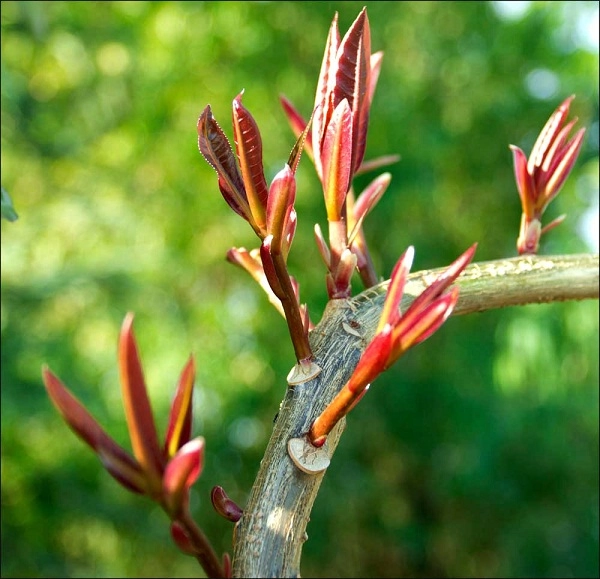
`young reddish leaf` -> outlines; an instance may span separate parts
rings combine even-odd
[[[513,162],[515,178],[524,213],[530,216],[533,215],[536,193],[536,191],[532,176],[529,172],[527,166],[528,162],[525,153],[519,147],[512,145],[508,145],[513,154]]]
[[[223,555],[222,559],[223,571],[223,576],[227,579],[229,579],[233,577],[232,572],[232,568],[231,559],[229,554],[225,552]]]
[[[314,114],[312,136],[312,148],[314,156],[314,163],[318,176],[322,179],[321,145],[327,124],[331,113],[329,95],[332,87],[335,82],[336,57],[340,41],[340,37],[338,27],[338,13],[336,12],[329,30],[319,76],[316,92],[314,107]]]
[[[549,118],[539,135],[532,149],[529,159],[528,170],[533,176],[535,168],[542,166],[546,154],[553,141],[569,112],[570,104],[576,95],[572,95],[564,100]]]
[[[342,417],[346,415],[362,396],[370,384],[383,370],[391,350],[391,326],[386,326],[380,333],[376,334],[362,356],[350,379],[312,424],[309,430],[308,437],[313,445],[319,447],[323,445],[327,436]]]
[[[291,152],[288,160],[288,164],[294,174],[295,174],[301,158],[302,152],[307,144],[307,137],[310,132],[310,128],[312,121],[313,116],[312,114],[303,131],[299,136]]]
[[[109,474],[120,484],[129,491],[140,494],[148,494],[151,490],[147,483],[147,479],[140,466],[136,462],[133,468],[129,460],[123,461],[121,455],[117,456],[114,452],[109,451],[105,448],[100,448],[97,454],[102,465]]]
[[[153,480],[159,480],[163,465],[163,457],[158,442],[157,433],[143,374],[132,326],[134,317],[132,313],[128,313],[122,325],[119,342],[119,362],[123,401],[134,455],[146,474]]]
[[[167,460],[174,456],[181,446],[189,441],[191,436],[192,418],[192,399],[195,371],[194,359],[190,356],[180,376],[175,395],[171,407],[169,415],[169,421],[165,438],[164,455]]]
[[[337,422],[353,408],[374,379],[394,362],[410,347],[426,339],[438,329],[451,313],[458,299],[459,289],[454,286],[446,295],[438,296],[460,273],[472,258],[476,243],[447,268],[423,293],[429,292],[428,296],[419,302],[419,298],[413,302],[404,315],[399,314],[399,306],[412,261],[414,251],[411,245],[400,258],[394,267],[379,322],[373,338],[363,353],[349,380],[334,398],[313,422],[308,433],[308,439],[315,446],[320,447]]]
[[[354,100],[359,99],[365,95],[367,90],[367,68],[364,62],[368,56],[370,60],[370,37],[366,7],[360,13],[346,33],[338,48],[335,61],[334,78],[330,78],[329,87],[334,96],[333,104],[335,108],[344,99],[348,100],[352,110],[356,110],[355,105],[360,104]]]
[[[383,58],[383,51],[379,51],[370,55],[370,78],[368,92],[368,98],[369,106],[372,102],[373,98],[379,77]]]
[[[166,505],[172,515],[177,516],[185,506],[187,500],[189,488],[195,482],[202,472],[204,459],[204,448],[205,446],[203,437],[198,437],[183,445],[172,459],[167,463],[163,477],[163,491]]]
[[[194,556],[197,555],[196,549],[184,526],[178,521],[176,520],[171,523],[170,527],[171,535],[175,543],[183,553]]]
[[[567,147],[564,147],[571,129],[574,127],[578,119],[576,118],[565,125],[555,137],[548,149],[541,165],[539,173],[543,175],[551,172],[552,166],[556,166],[560,161],[560,158],[565,154]]]
[[[391,174],[386,172],[381,174],[368,185],[358,197],[354,205],[353,214],[354,221],[362,220],[373,208],[381,198],[391,181]]]
[[[574,165],[580,150],[586,129],[580,129],[567,143],[568,135],[577,122],[577,118],[564,125],[574,95],[564,100],[550,117],[537,139],[528,160],[521,149],[511,145],[516,180],[522,207],[522,215],[517,244],[519,254],[538,252],[540,235],[558,224],[556,220],[548,227],[541,227],[541,217],[548,205],[559,192]]]
[[[318,249],[321,256],[328,270],[330,269],[331,265],[331,256],[329,248],[319,225],[315,223],[314,230],[314,234]]]
[[[348,381],[346,388],[355,395],[361,393],[363,389],[375,379],[385,368],[386,363],[390,355],[393,344],[392,339],[392,334],[393,330],[392,326],[386,324],[384,327],[377,331],[373,339],[369,344],[362,355],[351,377]]]
[[[94,450],[109,473],[119,482],[132,491],[144,494],[145,487],[144,476],[141,468],[134,458],[111,438],[80,402],[48,368],[43,367],[43,380],[50,399],[75,434]]]
[[[247,220],[251,221],[251,215],[245,190],[244,183],[233,152],[226,136],[212,115],[212,108],[208,104],[198,119],[197,125],[199,150],[210,165],[214,168],[218,175],[219,188],[225,200],[233,210]]]
[[[211,501],[216,512],[231,522],[235,522],[239,521],[243,514],[243,510],[233,501],[228,496],[221,486],[214,486],[211,492]]]
[[[367,100],[363,101],[361,109],[358,111],[353,113],[354,121],[353,127],[354,141],[352,163],[352,173],[354,174],[361,164],[365,155],[370,106]]]
[[[352,124],[350,107],[347,100],[343,100],[336,108],[327,128],[323,143],[321,155],[323,166],[323,180],[328,221],[340,221],[342,217],[342,211],[348,189],[350,185],[352,158]]]
[[[542,234],[546,233],[563,222],[566,218],[566,214],[563,214],[558,217],[552,221],[542,228],[540,234]]]
[[[418,312],[423,309],[432,302],[446,290],[457,278],[471,261],[475,253],[478,243],[474,243],[442,272],[412,303],[404,317],[411,315],[411,312]]]
[[[367,161],[363,161],[361,164],[356,170],[354,174],[359,175],[396,163],[401,159],[400,155],[385,155]]]
[[[227,181],[222,176],[218,176],[218,187],[224,199],[231,209],[236,213],[246,220],[250,222],[248,205],[244,202],[240,204],[240,197],[232,192]]]
[[[376,332],[377,333],[383,330],[387,325],[394,326],[398,323],[400,316],[399,308],[407,277],[413,262],[414,254],[414,246],[409,246],[396,263],[391,275],[389,284]]]
[[[559,192],[561,188],[572,169],[579,154],[585,132],[585,127],[577,132],[573,138],[553,160],[552,164],[548,172],[550,176],[544,190],[547,205]]]
[[[294,135],[297,139],[301,135],[308,125],[306,121],[290,101],[284,95],[280,95],[279,99]]]
[[[389,185],[391,181],[391,173],[383,173],[371,182],[363,191],[356,200],[351,202],[352,208],[348,207],[347,218],[349,234],[348,237],[348,244],[351,245],[355,237],[358,233],[366,216],[379,201]],[[347,199],[349,202],[350,194]]]
[[[287,218],[295,200],[296,188],[295,176],[287,163],[284,168],[275,176],[271,184],[269,191],[267,206],[266,231],[273,237],[271,244],[271,251],[277,253],[281,251],[282,242],[284,235],[286,216]]]
[[[406,315],[402,317],[392,332],[392,352],[385,368],[390,366],[408,349],[430,337],[446,320],[450,315],[458,299],[459,291],[458,287],[453,287],[448,293],[438,298],[421,309],[413,312],[409,309]]]
[[[362,161],[366,144],[366,137],[370,104],[369,98],[370,92],[370,73],[371,53],[370,30],[366,9],[363,9],[341,41],[337,56],[337,67],[335,79],[335,87],[332,91],[333,95],[333,104],[336,108],[342,100],[347,99],[352,111],[353,138],[352,167],[353,172],[359,166]]]
[[[241,99],[243,93],[241,93],[233,100],[233,118],[234,140],[238,156],[247,198],[254,221],[262,231],[265,226],[265,213],[268,193],[268,189],[264,174],[262,155],[262,142],[258,127],[254,119],[247,109],[243,107]]]
[[[281,251],[286,261],[294,238],[297,225],[297,214],[294,207],[289,206],[284,221]]]
[[[356,267],[357,259],[350,249],[346,247],[340,255],[340,258],[333,274],[335,290],[330,296],[331,299],[346,298],[350,296],[351,289],[350,285],[351,279]]]

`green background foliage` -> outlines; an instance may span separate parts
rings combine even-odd
[[[127,493],[101,469],[96,457],[72,435],[48,401],[41,380],[41,364],[48,363],[122,445],[129,446],[121,405],[115,343],[125,312],[132,311],[153,404],[161,431],[176,381],[190,351],[198,360],[194,432],[207,438],[205,471],[193,489],[192,510],[219,551],[231,550],[232,526],[213,513],[208,492],[218,483],[241,505],[245,503],[294,359],[285,324],[249,277],[223,260],[230,246],[256,247],[258,241],[246,223],[228,209],[217,189],[215,174],[197,152],[195,125],[207,103],[229,136],[232,99],[244,88],[244,101],[262,130],[267,179],[283,167],[294,141],[277,98],[285,93],[307,117],[310,113],[325,39],[334,11],[339,11],[342,34],[366,3],[371,24],[373,49],[386,51],[372,111],[366,158],[398,152],[390,188],[364,227],[382,278],[410,243],[416,250],[414,270],[445,265],[478,240],[477,261],[514,255],[520,212],[508,143],[528,151],[548,116],[567,95],[577,94],[571,110],[588,130],[578,165],[546,215],[548,220],[567,212],[567,221],[543,239],[541,251],[550,254],[597,251],[598,157],[598,52],[583,33],[597,27],[597,2],[511,3],[521,14],[506,15],[506,3],[467,2],[2,2],[2,187],[11,195],[19,220],[2,223],[2,559],[2,577],[201,577],[199,565],[171,545],[165,515],[144,499]],[[349,417],[347,431],[329,469],[309,524],[302,566],[303,576],[389,577],[406,576],[598,576],[598,302],[588,302],[529,306],[455,318],[381,377]],[[314,222],[326,227],[322,193],[307,156],[298,170],[298,233],[288,261],[315,322],[325,306],[324,269],[311,236]],[[359,191],[375,174],[356,180]]]

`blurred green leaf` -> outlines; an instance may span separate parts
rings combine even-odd
[[[3,218],[11,222],[15,221],[19,218],[13,206],[11,197],[9,195],[2,187],[1,189],[1,199],[0,204],[1,210],[1,214]]]

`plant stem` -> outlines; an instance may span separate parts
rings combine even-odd
[[[209,541],[201,529],[197,525],[186,508],[180,517],[177,520],[184,528],[196,550],[195,558],[196,558],[209,578],[218,579],[226,577],[220,561]]]
[[[312,360],[313,356],[310,344],[308,338],[308,331],[305,329],[298,301],[295,295],[294,290],[289,275],[286,263],[280,251],[273,251],[272,256],[275,270],[283,292],[279,297],[283,308],[290,335],[294,348],[297,361],[300,362],[307,360]]]

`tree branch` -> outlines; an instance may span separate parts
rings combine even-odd
[[[310,340],[316,361],[323,370],[315,379],[288,389],[282,402],[276,422],[243,516],[236,526],[234,548],[233,577],[299,577],[302,545],[307,538],[306,528],[313,504],[326,471],[313,475],[302,472],[292,463],[287,453],[287,440],[306,434],[312,422],[347,381],[376,328],[388,283],[384,282],[348,300],[333,300],[328,303],[321,321],[311,333]],[[459,277],[460,297],[453,314],[465,314],[509,306],[559,301],[598,298],[599,286],[599,255],[580,254],[567,256],[529,256],[471,264]],[[403,312],[409,304],[443,268],[410,274],[402,303]],[[343,418],[328,437],[328,452],[332,457],[345,425]],[[361,339],[343,328],[350,325],[362,335]]]

